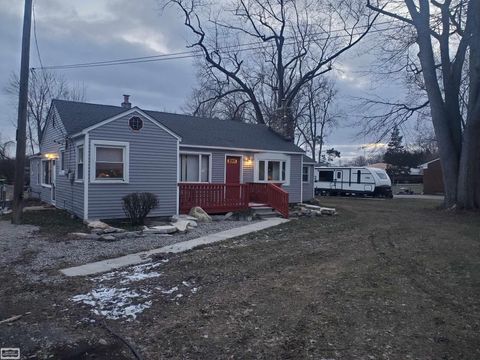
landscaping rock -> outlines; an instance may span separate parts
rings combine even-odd
[[[196,218],[198,222],[210,222],[213,220],[212,219],[202,208],[197,206],[198,207],[193,207],[190,211],[189,215]]]
[[[104,234],[119,233],[125,232],[126,230],[119,228],[114,227],[110,227],[102,230]]]
[[[118,239],[133,238],[141,237],[144,237],[145,235],[138,231],[129,231],[131,232],[126,232],[118,233],[114,236]]]
[[[115,236],[106,234],[102,235],[98,238],[98,241],[102,241],[109,242],[116,241],[118,240]]]
[[[149,227],[144,227],[143,233],[154,234],[170,234],[174,233],[178,231],[177,227],[173,225],[166,225],[162,226],[156,226],[148,228]]]
[[[69,233],[69,236],[76,238],[85,239],[91,239],[96,240],[100,237],[98,235],[89,233],[73,232],[74,233]]]
[[[190,223],[190,221],[188,220],[178,220],[178,221],[171,224],[177,228],[179,232],[183,232],[187,231],[188,227]]]
[[[174,215],[171,217],[171,221],[174,222],[178,221],[179,220],[186,220],[197,221],[197,218],[194,217],[189,215],[181,214],[179,215]]]
[[[223,216],[223,220],[227,220],[231,218],[234,214],[233,212],[229,212]]]
[[[91,220],[93,221],[86,220],[86,223],[89,228],[97,230],[100,229],[104,230],[110,228],[111,228],[111,226],[99,220]]]

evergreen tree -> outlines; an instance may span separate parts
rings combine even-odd
[[[387,172],[393,181],[400,176],[404,175],[408,175],[411,166],[410,162],[411,158],[410,154],[406,151],[403,145],[403,138],[397,125],[392,131],[390,140],[386,151],[384,155],[384,162],[387,163]]]

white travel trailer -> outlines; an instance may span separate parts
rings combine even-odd
[[[392,197],[391,181],[385,170],[376,168],[366,167],[315,167],[315,195],[367,195],[377,197]]]

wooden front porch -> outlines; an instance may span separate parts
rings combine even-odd
[[[288,193],[279,186],[271,183],[223,184],[225,183],[179,183],[179,207],[180,213],[188,213],[192,207],[199,206],[208,213],[223,213],[231,211],[238,211],[248,209],[250,203],[259,203],[268,205],[280,213],[284,218],[288,218],[288,206],[289,202],[288,197]]]

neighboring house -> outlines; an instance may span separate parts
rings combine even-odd
[[[431,195],[434,194],[443,194],[444,192],[443,174],[440,160],[441,159],[437,158],[419,166],[420,169],[423,169],[423,193]]]
[[[159,206],[151,212],[150,216],[167,216],[187,211],[192,204],[206,207],[206,211],[217,212],[242,209],[251,201],[270,202],[272,207],[285,209],[285,204],[310,200],[313,196],[313,160],[305,156],[303,150],[280,136],[266,126],[145,110],[131,106],[126,95],[121,107],[59,100],[52,101],[38,155],[30,157],[31,171],[30,182],[32,193],[45,201],[85,219],[125,218],[121,197],[134,192],[151,192],[158,196]]]

